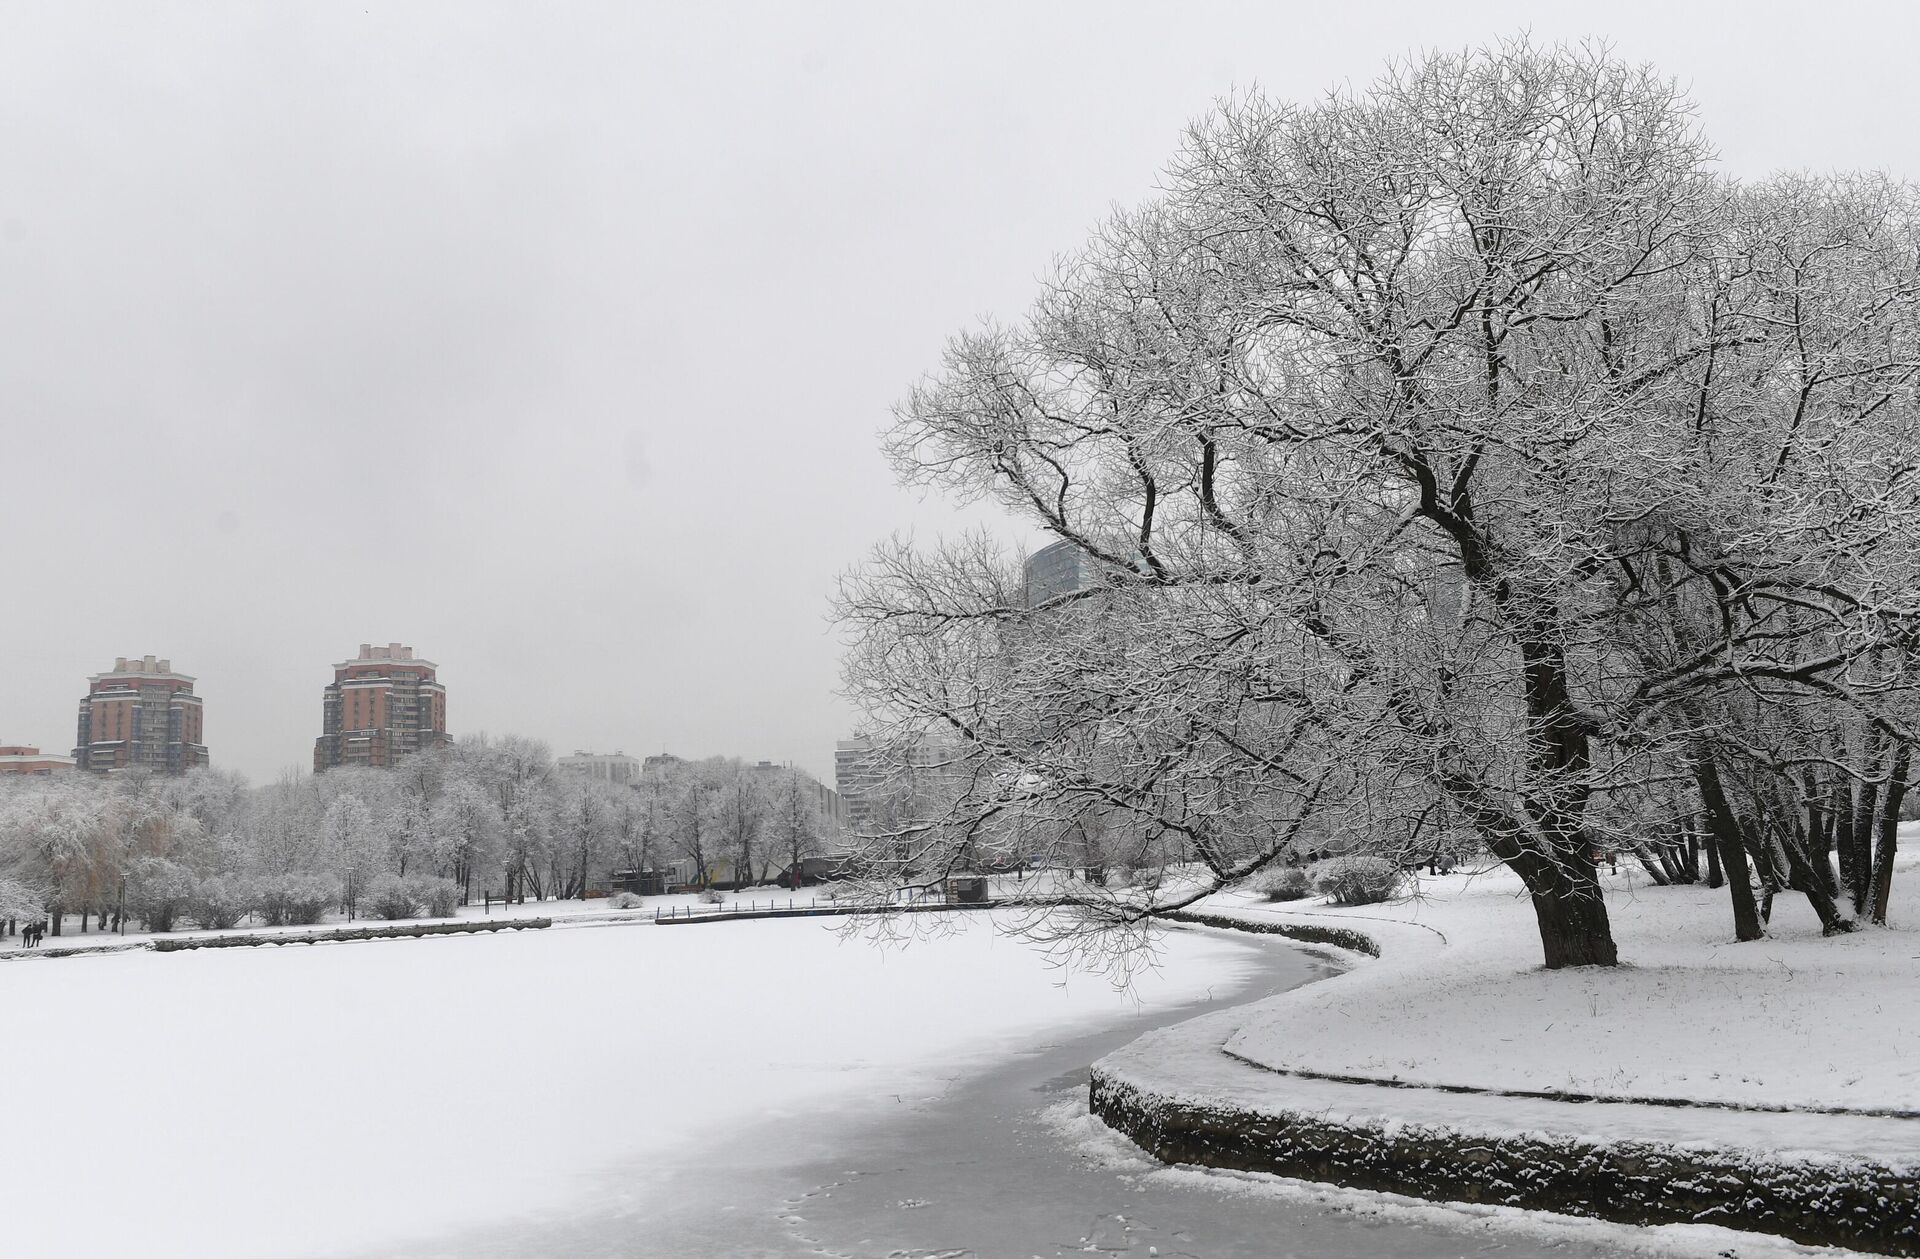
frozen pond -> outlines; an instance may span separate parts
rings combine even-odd
[[[1096,976],[1060,974],[1033,948],[996,936],[986,918],[968,915],[948,933],[895,950],[839,938],[820,920],[558,929],[490,937],[21,961],[0,967],[0,1004],[14,1033],[30,1028],[33,1058],[0,1078],[0,1112],[18,1157],[0,1179],[0,1219],[12,1253],[60,1253],[72,1244],[145,1259],[308,1256],[860,1256],[1195,1255],[1429,1256],[1539,1252],[1538,1238],[1472,1228],[1425,1207],[1389,1209],[1295,1189],[1290,1195],[1149,1163],[1084,1117],[1087,1064],[1149,1027],[1314,979],[1322,965],[1293,947],[1183,930],[1167,935],[1159,969],[1124,997]],[[1588,1249],[1559,1235],[1554,1253],[1598,1256],[1622,1249]]]
[[[1034,1045],[1107,1025],[1137,1008],[1097,976],[1063,976],[1035,950],[997,936],[983,916],[964,915],[937,937],[892,950],[838,937],[827,919],[564,928],[497,936],[18,960],[0,966],[0,1027],[14,1051],[0,1083],[0,1125],[15,1155],[0,1178],[0,1233],[12,1253],[58,1253],[82,1235],[92,1249],[162,1259],[410,1253],[454,1235],[518,1236],[522,1255],[549,1251],[527,1237],[636,1210],[651,1215],[688,1201],[686,1184],[729,1202],[750,1203],[751,1160],[728,1154],[726,1174],[710,1181],[682,1174],[751,1134],[751,1159],[795,1167],[831,1148],[844,1125],[922,1102]],[[1171,1009],[1246,975],[1258,954],[1232,942],[1175,935],[1137,993],[1145,1010]]]
[[[1092,1254],[1227,1259],[1356,1259],[1541,1254],[1597,1259],[1624,1254],[1619,1233],[1598,1224],[1587,1242],[1581,1225],[1526,1230],[1480,1223],[1423,1207],[1372,1209],[1354,1195],[1275,1194],[1249,1181],[1160,1167],[1089,1119],[1084,1106],[1089,1063],[1147,1029],[1322,977],[1330,968],[1299,949],[1276,943],[1237,945],[1258,960],[1229,987],[1157,1009],[1115,1012],[1097,1029],[1082,1029],[1023,1048],[932,1099],[902,1099],[881,1114],[850,1114],[749,1130],[734,1139],[689,1150],[684,1157],[628,1167],[605,1183],[593,1208],[498,1228],[468,1231],[391,1255],[492,1257],[827,1256],[860,1259],[1016,1259]]]

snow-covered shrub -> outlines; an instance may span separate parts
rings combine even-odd
[[[37,890],[10,878],[0,877],[0,922],[11,921],[29,922],[38,920],[44,912],[44,895]]]
[[[460,898],[460,886],[451,879],[426,875],[408,875],[405,881],[407,889],[421,905],[425,916],[437,918],[452,917],[456,915]]]
[[[1361,905],[1379,903],[1392,898],[1400,889],[1404,874],[1395,863],[1383,857],[1366,854],[1356,854],[1326,859],[1310,867],[1308,875],[1315,891],[1340,905]]]
[[[611,908],[624,910],[643,907],[643,898],[636,894],[629,891],[621,891],[609,899]]]
[[[176,862],[160,857],[141,857],[130,863],[126,882],[128,911],[142,920],[149,931],[168,932],[173,930],[179,917],[188,910],[195,893],[197,881],[191,870]]]
[[[301,872],[288,872],[263,878],[258,884],[256,911],[267,925],[308,925],[320,922],[329,908],[339,900],[339,884],[326,875]]]
[[[698,895],[698,900],[703,903],[716,905],[724,903],[726,899],[725,895],[721,890],[714,888],[705,888]]]
[[[383,873],[370,881],[359,900],[367,917],[391,920],[411,919],[420,916],[425,908],[409,881],[393,873]]]
[[[239,876],[224,875],[199,880],[190,899],[187,912],[201,928],[223,930],[234,926],[255,907],[258,897],[256,888],[247,880]]]
[[[1126,889],[1155,890],[1161,885],[1163,871],[1157,866],[1112,865],[1104,869],[1104,886],[1115,889]]]
[[[1248,890],[1263,896],[1270,902],[1282,902],[1303,899],[1313,894],[1313,886],[1305,869],[1289,866],[1285,867],[1271,867],[1256,874],[1247,884]]]

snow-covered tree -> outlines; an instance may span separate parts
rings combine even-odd
[[[612,786],[584,775],[562,775],[557,781],[557,793],[561,808],[557,833],[565,841],[552,846],[553,882],[556,896],[584,898],[592,884],[594,870],[603,870],[619,819],[619,806],[632,794],[629,788]]]
[[[322,850],[326,855],[329,871],[340,879],[343,890],[343,906],[350,918],[355,914],[358,900],[370,880],[386,868],[386,837],[373,814],[358,794],[342,792],[328,805],[320,824]]]
[[[744,887],[756,881],[763,862],[765,818],[767,808],[761,776],[748,770],[740,763],[734,762],[717,768],[717,779],[713,802],[713,817],[716,839],[731,868],[731,882]]]
[[[1855,802],[1907,773],[1909,676],[1883,663],[1910,640],[1920,607],[1915,211],[1912,191],[1884,180],[1787,180],[1741,189],[1712,174],[1708,147],[1672,81],[1588,47],[1540,49],[1523,42],[1393,66],[1374,86],[1301,107],[1243,94],[1192,126],[1153,203],[1117,215],[1055,273],[1025,321],[956,336],[938,372],[900,404],[886,451],[906,484],[997,503],[1077,552],[1088,582],[1030,605],[1016,560],[982,536],[927,549],[896,541],[844,583],[839,608],[852,636],[846,686],[898,749],[934,737],[952,746],[956,799],[865,850],[900,873],[958,869],[984,845],[1063,853],[1093,828],[1194,856],[1204,874],[1156,896],[1068,896],[1096,926],[1136,922],[1285,859],[1302,844],[1420,851],[1436,822],[1471,833],[1528,886],[1548,967],[1613,964],[1617,956],[1594,864],[1607,823],[1653,806],[1705,815],[1723,864],[1748,864],[1766,832],[1740,818],[1723,781],[1732,762],[1791,786],[1810,754],[1763,766],[1742,733],[1801,716],[1831,727],[1843,710],[1876,733],[1847,766]],[[1860,853],[1842,859],[1870,905],[1882,852]],[[1757,880],[1729,869],[1736,899]]]
[[[806,858],[821,855],[825,850],[827,823],[820,807],[819,799],[804,776],[797,770],[789,768],[779,775],[768,802],[766,830],[767,848],[771,860],[779,861],[797,877]]]

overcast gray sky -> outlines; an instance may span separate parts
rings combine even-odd
[[[890,403],[937,358],[943,336],[987,314],[1018,315],[1054,253],[1072,248],[1110,205],[1146,196],[1184,121],[1236,84],[1307,98],[1418,46],[1462,47],[1530,28],[1541,39],[1598,35],[1690,84],[1728,170],[1877,167],[1920,177],[1920,23],[1911,4],[832,4],[396,4],[0,4],[0,494],[9,542],[0,551],[0,739],[68,750],[84,678],[121,655],[162,654],[199,679],[213,763],[262,778],[309,763],[330,666],[365,641],[405,641],[442,666],[453,730],[538,735],[556,747],[789,759],[824,775],[854,715],[835,697],[837,642],[823,618],[832,577],[893,529],[950,529],[955,517],[894,490],[874,443]]]

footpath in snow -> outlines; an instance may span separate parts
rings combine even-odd
[[[1243,895],[1214,898],[1206,911],[1252,924],[1359,930],[1380,949],[1342,977],[1146,1036],[1096,1068],[1093,1109],[1167,1160],[1259,1169],[1353,1185],[1654,1222],[1712,1219],[1815,1241],[1846,1241],[1898,1254],[1920,1251],[1920,876],[1911,857],[1897,875],[1891,927],[1825,939],[1802,897],[1778,898],[1768,940],[1735,944],[1724,889],[1654,886],[1626,867],[1609,881],[1610,910],[1625,965],[1607,970],[1544,971],[1531,909],[1516,879],[1502,870],[1419,879],[1417,894],[1396,904],[1343,908],[1315,900],[1275,906]]]

